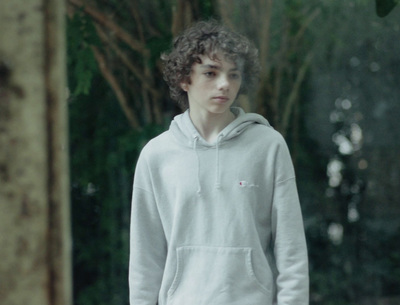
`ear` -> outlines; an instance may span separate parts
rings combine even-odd
[[[188,89],[188,84],[186,82],[182,82],[181,84],[180,82],[180,86],[182,90],[186,92]]]

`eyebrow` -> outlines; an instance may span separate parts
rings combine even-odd
[[[209,64],[202,64],[201,67],[203,69],[211,69],[222,70],[221,66],[217,65]],[[236,71],[240,70],[236,67],[233,68],[228,71]]]

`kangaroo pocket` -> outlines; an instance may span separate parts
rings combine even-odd
[[[257,305],[272,302],[272,275],[266,259],[265,266],[257,266],[257,268],[263,268],[259,279],[254,271],[251,248],[213,247],[191,246],[177,248],[177,270],[172,284],[168,292],[168,305],[185,305],[189,304],[198,305],[211,305],[216,304],[220,305],[247,304]]]

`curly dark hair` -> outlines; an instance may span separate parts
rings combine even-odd
[[[190,74],[194,63],[201,63],[200,55],[208,55],[212,59],[217,59],[216,54],[219,50],[223,53],[226,59],[236,63],[241,71],[242,75],[242,84],[238,94],[244,94],[257,83],[260,68],[257,49],[251,44],[247,38],[231,30],[214,20],[198,22],[186,30],[179,36],[174,39],[173,44],[173,48],[169,54],[165,53],[160,56],[164,63],[164,68],[163,72],[165,80],[169,86],[171,98],[176,101],[184,109],[188,108],[188,100],[187,93],[181,87],[181,83],[186,82],[190,82]]]

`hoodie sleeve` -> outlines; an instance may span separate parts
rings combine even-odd
[[[309,285],[307,249],[301,212],[292,162],[286,143],[280,143],[276,156],[275,171],[276,177],[273,197],[272,216],[273,248],[278,272],[277,279],[277,305],[308,305],[309,301]]]
[[[151,176],[146,163],[145,158],[142,154],[136,166],[133,189],[131,213],[130,242],[129,279],[130,305],[156,305],[157,301],[164,269],[167,250],[165,235],[158,210],[152,190]]]

